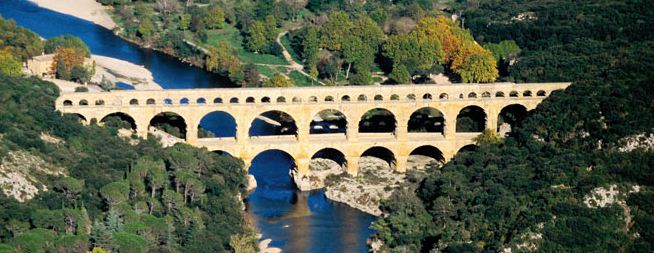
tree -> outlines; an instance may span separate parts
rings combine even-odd
[[[369,71],[369,70],[374,62],[374,56],[375,50],[368,45],[364,43],[360,37],[354,36],[344,41],[343,46],[343,54],[344,60],[348,65],[346,72],[346,78],[349,78],[349,74],[352,64],[356,62],[357,66],[357,70],[365,71]]]
[[[373,81],[371,72],[368,70],[365,70],[361,71],[357,71],[350,79],[350,83],[356,85],[368,85],[372,84]]]
[[[178,28],[183,31],[187,30],[190,28],[191,22],[191,16],[192,15],[183,13],[184,14],[180,14],[179,19]]]
[[[154,25],[150,18],[145,17],[141,22],[139,26],[138,27],[138,33],[141,38],[145,41],[149,41],[151,38],[153,34],[154,30]]]
[[[210,7],[206,16],[205,17],[204,22],[207,28],[212,29],[222,29],[225,21],[225,14],[223,10],[220,6],[215,5],[215,6]]]
[[[310,27],[306,29],[302,43],[302,49],[303,47],[302,53],[305,60],[306,66],[310,68],[315,68],[318,60],[318,54],[320,47],[320,42],[319,33],[317,29],[313,27]]]
[[[451,64],[451,69],[460,76],[463,82],[492,82],[496,80],[499,74],[496,61],[492,54],[477,44],[473,43],[467,43],[456,55]]]
[[[269,15],[265,17],[264,22],[264,26],[265,36],[267,44],[269,44],[274,43],[276,39],[278,34],[277,23],[275,16],[271,15]]]
[[[279,73],[276,73],[273,77],[269,79],[264,81],[262,84],[263,87],[293,87],[294,85],[293,81],[287,78],[283,75]]]
[[[479,135],[472,140],[479,146],[484,145],[497,144],[502,142],[502,139],[497,132],[491,129],[484,129],[484,131]]]
[[[399,84],[407,84],[411,83],[411,75],[407,69],[408,68],[404,65],[400,64],[398,65],[393,67],[393,69],[389,76],[390,79]]]
[[[85,57],[83,51],[77,50],[73,48],[57,48],[53,60],[51,70],[57,78],[65,80],[73,80],[73,69],[79,68],[75,70],[75,78],[79,79],[83,79],[91,74],[83,72],[88,71],[84,66]]]
[[[83,52],[85,57],[91,57],[90,51],[87,45],[78,37],[70,35],[63,35],[47,39],[45,43],[44,50],[45,53],[48,54],[56,53],[57,49],[64,48],[72,48],[78,51]]]
[[[15,77],[22,75],[22,65],[19,60],[15,59],[11,52],[10,52],[9,48],[4,48],[6,49],[0,50],[0,74]]]
[[[62,177],[62,178],[56,181],[55,184],[54,189],[63,193],[66,198],[71,199],[76,199],[80,193],[81,193],[84,188],[84,181],[76,179],[72,177]]]
[[[514,40],[505,40],[498,43],[489,43],[484,46],[484,48],[490,51],[498,62],[503,61],[508,63],[516,59],[521,50]]]
[[[261,21],[256,21],[248,27],[247,37],[247,41],[246,45],[250,51],[257,52],[261,51],[267,44],[266,31],[266,27]]]
[[[383,55],[392,60],[394,67],[404,65],[411,76],[412,75],[417,72],[428,72],[435,66],[444,63],[443,58],[444,52],[439,42],[432,37],[414,31],[409,34],[403,35],[395,35],[390,37],[383,46]]]
[[[346,35],[353,25],[347,13],[339,11],[329,13],[328,17],[328,21],[322,26],[321,32],[322,34],[321,39],[321,43],[324,48],[335,51],[340,51],[344,42],[346,39]]]
[[[123,181],[119,181],[117,182],[113,182],[108,184],[104,186],[100,189],[100,193],[107,202],[110,208],[117,206],[119,204],[124,202],[128,200],[128,196],[130,192],[129,184]]]
[[[159,189],[163,188],[167,182],[167,175],[164,162],[160,160],[156,161],[146,161],[147,167],[148,165],[147,181],[151,191],[151,198],[155,198],[155,192]]]
[[[15,20],[6,20],[0,17],[0,49],[8,49],[16,60],[21,61],[25,61],[34,56],[41,55],[43,51],[43,43],[38,35],[31,31],[19,26],[17,26]]]

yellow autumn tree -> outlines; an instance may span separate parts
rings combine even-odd
[[[293,87],[294,85],[293,81],[285,77],[284,75],[278,73],[273,76],[273,77],[269,79],[264,81],[262,84],[263,87]]]
[[[492,53],[477,44],[469,31],[459,27],[457,22],[442,16],[440,17],[427,17],[420,20],[415,32],[425,37],[432,38],[435,43],[439,43],[443,51],[443,62],[449,63],[451,68],[456,74],[460,75],[463,82],[492,82],[496,80],[499,74],[496,65],[496,61]]]
[[[456,53],[450,65],[451,69],[460,76],[463,82],[492,82],[496,80],[499,75],[499,71],[497,69],[497,63],[495,58],[491,52],[481,47],[473,41],[464,43],[462,47]]]
[[[94,73],[94,69],[90,68],[87,68],[84,64],[86,53],[82,50],[77,49],[73,48],[58,48],[55,52],[52,63],[51,67],[51,71],[58,79],[69,80],[77,79],[79,81],[88,79]]]
[[[420,20],[418,25],[415,31],[419,34],[425,37],[434,38],[435,43],[439,43],[444,52],[443,59],[444,62],[448,62],[452,60],[457,51],[462,47],[465,32],[460,31],[456,23],[445,17],[426,17]]]

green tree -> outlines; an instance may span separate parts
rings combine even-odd
[[[279,73],[276,73],[273,77],[264,81],[263,80],[262,86],[265,87],[293,87],[294,85],[293,81],[289,79],[283,75]]]
[[[225,14],[222,8],[221,7],[216,5],[209,8],[207,15],[205,17],[204,22],[207,28],[210,29],[222,29],[225,21]]]
[[[22,74],[22,65],[19,60],[15,59],[11,52],[6,48],[4,50],[0,50],[0,74],[14,77],[21,76]]]
[[[119,181],[117,182],[113,182],[108,184],[104,186],[100,189],[100,193],[107,202],[110,208],[117,206],[119,204],[124,202],[128,200],[128,196],[130,192],[129,184],[123,181]]]
[[[313,27],[310,27],[306,29],[302,43],[302,49],[303,47],[302,53],[305,60],[306,65],[310,69],[315,68],[318,61],[318,54],[320,47],[320,40],[319,33],[317,29]]]
[[[72,177],[62,177],[62,178],[56,181],[55,184],[54,189],[63,193],[66,198],[71,199],[76,199],[83,190],[84,188],[84,181],[76,179]]]
[[[483,47],[491,52],[497,61],[503,61],[507,62],[507,63],[516,59],[521,50],[520,48],[514,40],[505,40],[498,43],[488,43]]]
[[[321,40],[322,47],[335,51],[340,51],[344,42],[346,41],[346,36],[349,30],[352,29],[353,25],[347,13],[338,11],[328,14],[328,21],[322,26],[321,31],[322,35]]]
[[[85,57],[90,57],[91,55],[90,51],[87,45],[78,37],[70,35],[63,35],[59,36],[50,38],[45,41],[44,50],[45,54],[52,54],[57,52],[57,49],[64,48],[72,48],[76,50],[84,52]]]
[[[141,22],[138,27],[138,33],[141,38],[145,41],[149,41],[151,38],[153,34],[154,30],[154,25],[151,19],[150,18],[146,18],[141,21]]]
[[[249,50],[255,52],[260,52],[267,44],[266,30],[266,26],[260,21],[256,21],[248,27],[247,38],[247,42],[246,44]]]
[[[411,83],[411,75],[405,65],[400,64],[398,65],[393,67],[393,69],[389,76],[390,79],[399,84],[407,84]]]
[[[267,44],[275,43],[276,38],[278,34],[277,23],[276,17],[272,15],[268,15],[264,20],[263,24],[264,26],[264,32]]]
[[[189,14],[184,13],[182,14],[181,15],[180,13],[178,26],[180,30],[184,31],[189,29],[191,24],[191,15]]]

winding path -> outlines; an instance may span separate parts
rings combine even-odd
[[[317,79],[316,79],[304,71],[304,66],[301,64],[295,61],[283,44],[282,42],[281,44],[281,38],[286,35],[290,31],[296,30],[301,28],[303,26],[299,26],[280,32],[282,33],[279,33],[276,39],[276,43],[280,46],[282,50],[282,54],[286,61],[289,62],[289,65],[285,65],[283,66],[296,71],[297,71],[310,79],[315,81],[324,86],[326,84]]]

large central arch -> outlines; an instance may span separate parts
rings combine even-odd
[[[227,112],[221,111],[213,111],[213,112],[206,114],[200,121],[198,128],[198,138],[226,137],[236,137],[237,126],[236,122],[233,116]]]
[[[456,128],[456,132],[482,132],[486,127],[486,122],[487,116],[483,108],[473,105],[472,106],[468,106],[460,110],[459,114],[457,116]]]
[[[310,134],[340,133],[345,134],[347,130],[347,120],[344,114],[340,111],[333,109],[327,109],[321,111],[314,116],[310,124]]]
[[[444,133],[445,123],[445,119],[444,115],[440,110],[430,107],[424,107],[417,110],[412,113],[409,120],[407,124],[407,132],[431,132]]]
[[[280,189],[284,191],[286,190],[294,192],[295,185],[291,177],[290,172],[296,168],[295,158],[287,152],[279,149],[268,149],[259,153],[253,158],[250,166],[248,169],[248,173],[253,175],[257,182],[257,189],[268,189],[272,188],[276,190]]]
[[[297,135],[298,130],[295,119],[287,113],[280,111],[275,110],[271,110],[260,114],[251,122],[249,130],[249,136],[263,136],[286,135]]]
[[[390,111],[386,109],[380,108],[376,108],[369,110],[363,114],[359,123],[359,129],[358,129],[360,133],[394,133],[396,128],[397,122],[395,115]]]

